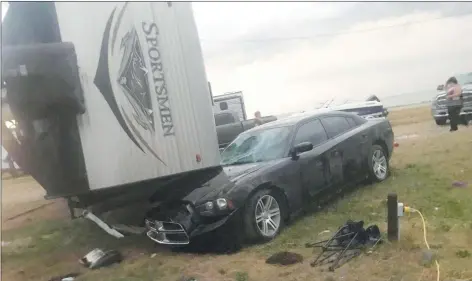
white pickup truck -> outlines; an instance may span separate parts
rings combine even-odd
[[[463,106],[460,115],[467,121],[472,120],[472,72],[461,74],[455,76],[459,83],[462,87],[462,96]],[[435,98],[433,98],[431,106],[431,113],[437,125],[442,125],[446,124],[447,120],[449,119],[446,100],[446,93],[443,85],[439,85],[437,88],[438,93],[437,93]]]

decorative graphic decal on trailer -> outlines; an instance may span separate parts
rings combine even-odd
[[[161,60],[160,52],[157,48],[157,42],[158,29],[155,23],[142,22],[141,26],[130,25],[126,26],[122,23],[128,3],[125,3],[115,20],[116,7],[112,12],[107,22],[103,37],[98,65],[94,83],[102,94],[109,105],[118,122],[128,136],[142,152],[147,151],[166,165],[153,148],[156,137],[155,114],[152,103],[154,93],[156,96],[163,135],[165,137],[174,135],[174,129]],[[146,38],[146,42],[141,42],[138,32],[142,32],[141,36]],[[152,79],[148,78],[152,73]],[[143,50],[143,46],[148,48]],[[156,38],[148,38],[153,36]]]
[[[137,123],[146,130],[154,131],[152,104],[149,89],[148,77],[147,76],[148,72],[144,64],[142,49],[138,40],[136,29],[132,28],[122,40],[120,46],[124,51],[124,55],[120,66],[118,83],[122,88],[125,93],[128,100],[134,109],[133,116]]]

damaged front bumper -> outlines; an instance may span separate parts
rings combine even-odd
[[[200,215],[191,204],[183,204],[183,205],[173,210],[171,214],[164,212],[162,214],[158,215],[156,219],[152,218],[147,218],[145,221],[147,236],[152,240],[160,244],[167,245],[188,245],[194,237],[210,232],[217,229],[226,224],[234,217],[238,210],[233,210],[224,215],[215,217],[209,217]]]

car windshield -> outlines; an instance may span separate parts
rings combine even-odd
[[[257,130],[244,133],[239,135],[221,154],[221,164],[225,166],[268,161],[284,157],[285,152],[287,147],[291,130],[290,125],[285,127],[281,127]]]

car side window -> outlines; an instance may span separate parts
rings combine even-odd
[[[347,120],[350,127],[353,128],[357,127],[357,125],[353,118],[349,117],[346,117]]]
[[[337,136],[351,129],[351,127],[345,117],[337,116],[329,116],[331,117],[326,117],[322,118],[322,123],[327,133],[329,138],[332,138]]]
[[[306,123],[300,126],[297,131],[294,141],[294,145],[296,145],[305,142],[311,142],[315,146],[319,145],[328,139],[326,132],[321,123],[318,119],[317,120],[313,120]]]

